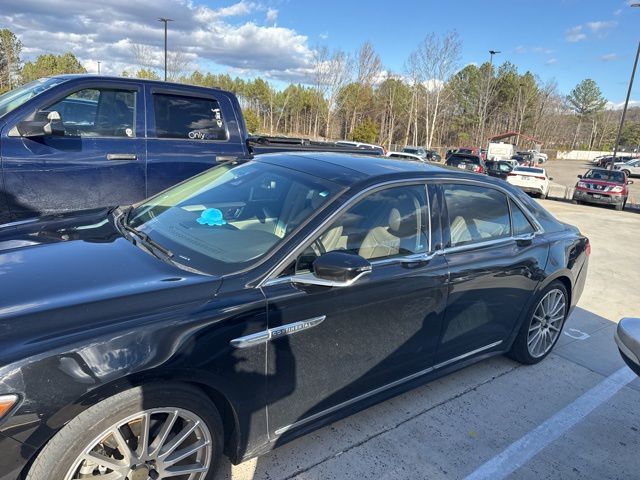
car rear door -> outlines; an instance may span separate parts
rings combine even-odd
[[[386,188],[372,193],[342,213],[324,229],[311,245],[301,252],[281,276],[266,283],[263,290],[267,298],[269,327],[277,337],[270,342],[267,357],[269,378],[268,403],[270,436],[276,437],[288,430],[306,425],[316,419],[429,372],[433,363],[447,291],[447,268],[443,256],[430,255],[430,218],[424,183]],[[314,259],[322,252],[345,250],[368,258],[372,265],[372,273],[349,287],[304,286],[295,282],[296,275],[308,272]]]
[[[442,333],[435,363],[450,362],[479,352],[502,348],[524,313],[541,278],[548,254],[548,244],[539,233],[541,228],[525,215],[521,206],[497,187],[471,183],[442,183],[440,187],[444,206],[442,219],[445,235],[444,255],[450,270],[449,292]]]
[[[57,89],[55,98],[48,96],[36,105],[32,113],[5,126],[1,133],[4,186],[12,217],[17,218],[66,211],[133,203],[145,198],[145,167],[144,100],[142,87],[137,83],[95,79],[81,82],[69,82],[69,87]],[[15,125],[21,121],[46,111],[59,111],[65,133],[61,136],[21,137]]]
[[[242,133],[244,128],[237,102],[226,93],[210,89],[194,89],[175,87],[155,86],[148,83],[147,88],[148,123],[147,156],[147,195],[150,196],[214,166],[221,162],[231,161],[246,155],[245,139]]]

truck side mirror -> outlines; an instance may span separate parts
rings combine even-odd
[[[47,112],[45,111],[41,111],[36,113],[34,120],[26,120],[19,123],[16,127],[19,133],[22,137],[33,138],[47,136],[64,136],[64,126],[61,120],[60,114],[56,111]]]

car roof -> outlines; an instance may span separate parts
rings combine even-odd
[[[368,181],[375,178],[382,180],[389,179],[413,178],[417,176],[426,178],[451,177],[452,173],[458,178],[465,179],[481,180],[493,182],[492,178],[471,173],[466,173],[459,170],[415,160],[390,158],[385,156],[378,156],[354,154],[327,152],[288,152],[284,153],[261,154],[255,157],[256,161],[268,163],[303,172],[349,187],[361,182]]]

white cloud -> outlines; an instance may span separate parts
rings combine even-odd
[[[277,9],[269,8],[267,11],[266,17],[266,21],[269,23],[275,23],[278,17],[278,11]]]
[[[613,28],[617,25],[617,21],[594,21],[572,27],[565,32],[565,39],[569,42],[578,42],[587,39],[587,33],[596,34],[600,38],[604,38],[608,32],[609,29]]]
[[[614,21],[597,21],[593,22],[589,22],[585,24],[593,33],[597,33],[614,27],[618,24]]]
[[[327,32],[322,32],[324,33],[320,33],[319,36],[320,39],[325,40],[329,38],[329,36]]]
[[[572,42],[576,42],[587,39],[586,33],[583,33],[583,29],[582,25],[578,25],[567,30],[565,37],[567,41]]]
[[[557,63],[559,61],[555,58],[549,58],[545,63],[545,65],[553,65]]]
[[[613,11],[613,15],[618,16],[622,13],[622,9],[615,9],[617,10]]]
[[[606,54],[599,57],[600,60],[606,62],[614,61],[619,59],[619,55],[615,53],[608,53],[610,54]]]
[[[170,51],[179,52],[195,66],[212,63],[224,69],[242,70],[251,75],[261,74],[275,79],[301,81],[308,80],[312,54],[307,37],[290,28],[276,26],[278,11],[261,3],[243,0],[218,8],[213,8],[197,3],[203,0],[111,0],[107,2],[98,0],[58,0],[54,3],[37,0],[3,0],[0,12],[0,25],[7,25],[24,43],[23,57],[29,61],[39,54],[72,52],[91,70],[97,71],[97,61],[101,61],[102,74],[120,74],[124,68],[134,65],[134,45],[145,45],[153,57],[152,64],[160,65],[162,61],[163,43],[163,24],[157,21],[157,17],[168,17],[174,19],[169,24],[168,42]],[[269,25],[261,24],[265,16]]]

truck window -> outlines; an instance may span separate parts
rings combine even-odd
[[[65,131],[65,136],[96,137],[134,137],[135,133],[134,123],[135,113],[135,103],[136,93],[132,91],[110,89],[92,88],[75,92],[41,110],[50,111],[57,111],[60,115]]]
[[[223,141],[228,139],[227,131],[219,104],[216,100],[158,93],[153,95],[156,131],[156,137],[163,138],[190,139],[196,141],[208,140]]]

